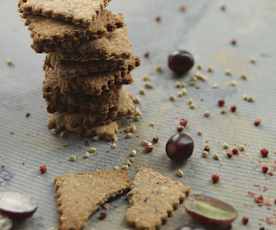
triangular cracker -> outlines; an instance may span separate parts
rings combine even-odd
[[[129,198],[130,206],[126,213],[127,222],[132,225],[138,229],[149,230],[154,230],[161,226],[171,214],[178,206],[183,201],[190,191],[190,188],[177,181],[171,179],[162,175],[154,170],[147,168],[142,168],[136,175],[132,185],[132,189],[129,194]]]
[[[93,23],[95,19],[99,14],[108,4],[109,0],[62,0],[64,1],[58,0],[19,0],[19,11],[25,15],[32,15],[43,16],[65,21],[69,22],[73,24],[82,26],[86,27]]]
[[[60,217],[59,218],[59,230],[82,230],[90,217],[97,209],[111,198],[120,194],[129,188],[128,172],[125,170],[111,170],[109,171],[99,171],[76,174],[70,174],[58,177],[55,178],[55,185],[57,204]]]

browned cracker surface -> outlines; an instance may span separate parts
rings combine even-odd
[[[120,14],[116,15],[106,10],[104,10],[96,19],[93,24],[88,27],[90,28],[84,29],[70,24],[65,22],[59,21],[41,16],[34,16],[30,15],[24,16],[26,20],[26,24],[31,32],[31,34],[33,41],[32,47],[35,51],[39,53],[46,52],[51,52],[59,49],[60,46],[63,49],[72,49],[75,47],[80,45],[80,43],[85,42],[92,40],[98,39],[104,36],[108,33],[114,31],[114,30],[123,26],[123,18]]]
[[[113,111],[105,116],[100,114],[99,118],[97,114],[85,113],[87,114],[79,113],[60,113],[50,114],[48,124],[49,129],[54,129],[58,131],[66,131],[78,134],[84,136],[98,136],[102,139],[109,140],[116,140],[116,134],[118,130],[118,126],[116,122],[111,121],[117,120],[123,117],[132,117],[136,115],[139,111],[134,103],[134,98],[126,89],[122,89],[120,92],[119,102],[117,111]]]
[[[76,61],[95,60],[123,59],[129,58],[132,55],[133,49],[128,37],[128,31],[126,27],[123,27],[112,32],[100,39],[88,42],[85,42],[78,46],[74,49],[61,49],[52,52],[62,52],[58,55],[60,55],[62,59],[71,60]]]
[[[90,216],[95,213],[97,209],[111,198],[122,193],[129,188],[128,172],[125,170],[107,170],[105,171],[100,171],[72,174],[56,177],[54,182],[56,194],[56,200],[59,213],[59,230],[82,230],[87,222]]]
[[[93,60],[86,62],[79,62],[67,61],[60,59],[59,55],[53,54],[48,54],[44,64],[45,68],[49,67],[53,69],[57,76],[61,78],[72,78],[89,76],[100,73],[108,73],[116,71],[127,71],[129,72],[140,65],[139,58],[131,56],[130,58],[126,59],[99,60]]]
[[[45,69],[45,74],[44,87],[46,91],[48,87],[55,88],[60,91],[61,94],[72,93],[77,93],[81,92],[88,95],[97,96],[101,95],[105,91],[112,89],[115,86],[119,86],[123,84],[128,84],[132,83],[133,79],[132,79],[131,75],[123,71],[116,72],[107,74],[100,74],[94,75],[90,77],[81,77],[69,79],[58,78],[51,68]]]
[[[131,191],[129,194],[129,200],[130,206],[127,211],[126,217],[128,223],[138,229],[149,230],[154,230],[161,226],[171,214],[185,198],[190,191],[190,188],[179,182],[171,179],[162,175],[154,170],[147,168],[142,168],[136,175],[133,182]]]
[[[80,25],[86,27],[93,23],[93,22],[97,16],[102,11],[109,1],[107,0],[19,0],[19,10],[24,14],[44,16],[57,19],[57,20],[61,20],[69,22],[76,25]]]
[[[108,91],[103,92],[103,94],[96,96],[87,95],[81,92],[79,93],[70,93],[64,94],[60,93],[60,91],[57,87],[49,86],[49,84],[44,84],[48,86],[43,87],[43,96],[47,103],[47,111],[50,113],[61,112],[59,113],[68,112],[72,113],[81,112],[90,112],[103,114],[108,113],[112,110],[117,109],[119,98],[119,93],[120,87],[115,87]]]

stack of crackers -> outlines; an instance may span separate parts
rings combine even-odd
[[[134,98],[121,86],[133,83],[130,72],[140,64],[139,59],[133,55],[132,46],[128,38],[128,31],[123,19],[122,15],[113,13],[107,10],[108,0],[19,0],[19,10],[29,29],[33,40],[32,48],[38,53],[48,53],[44,64],[45,78],[43,85],[43,95],[47,103],[47,110],[49,114],[49,128],[59,131],[67,131],[87,136],[97,135],[106,138],[113,139],[118,129],[117,120],[122,117],[136,116],[137,112]]]

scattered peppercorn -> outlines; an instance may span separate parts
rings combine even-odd
[[[237,44],[237,40],[233,39],[230,41],[230,43],[232,46],[236,46]]]
[[[211,112],[208,111],[204,112],[203,116],[206,118],[209,118],[210,117],[210,113]]]
[[[178,127],[177,125],[177,130],[178,132],[182,132],[184,128],[183,127],[179,125]]]
[[[41,164],[39,168],[40,174],[42,175],[46,173],[47,171],[47,166],[45,164]]]
[[[103,212],[100,212],[98,219],[100,220],[104,220],[107,216],[107,213],[105,211],[101,211]]]
[[[217,174],[213,174],[211,178],[213,184],[217,184],[219,182],[220,178],[221,177]]]
[[[267,173],[269,169],[267,166],[262,166],[262,168],[261,169],[264,174],[268,174]]]
[[[157,67],[156,65],[156,69],[155,69],[158,74],[164,73],[163,72],[163,71],[162,67],[158,65]]]
[[[179,168],[176,172],[176,176],[181,177],[185,176],[184,175],[184,172],[180,169]]]
[[[150,57],[150,53],[148,52],[147,51],[144,55],[144,57],[148,59]]]
[[[32,115],[30,113],[26,113],[25,116],[27,118],[28,118]]]
[[[191,70],[194,65],[195,61],[193,56],[190,52],[183,50],[179,50],[169,55],[168,60],[168,65],[171,70],[176,74],[179,75],[186,74]]]
[[[237,148],[233,148],[232,150],[232,154],[235,155],[239,155],[239,150]]]
[[[255,203],[260,205],[263,204],[264,199],[262,195],[255,197]]]
[[[184,118],[182,118],[181,120],[180,118],[179,125],[182,126],[184,128],[186,128],[188,124],[188,120]]]
[[[227,152],[227,154],[226,154],[229,159],[231,159],[233,155],[231,154],[233,153]]]
[[[246,226],[248,223],[249,222],[249,218],[247,217],[243,217],[241,221],[244,226]]]
[[[158,15],[155,19],[156,22],[159,23],[161,22],[161,17],[159,16]]]
[[[154,148],[152,143],[148,141],[144,141],[142,144],[144,149],[144,153],[148,153],[152,152]]]
[[[179,7],[179,11],[183,13],[186,12],[187,8],[187,6],[186,5],[182,5]]]
[[[225,103],[226,102],[222,99],[220,99],[217,103],[218,107],[224,107]]]
[[[260,126],[261,122],[261,120],[262,119],[258,118],[254,121],[254,125],[257,127]]]
[[[210,146],[209,145],[205,145],[203,150],[209,152],[210,152]]]
[[[269,153],[269,152],[266,148],[262,148],[260,151],[260,153],[263,158],[267,158]]]
[[[153,137],[152,142],[152,144],[157,144],[159,142],[159,138],[157,137]]]
[[[237,111],[237,107],[234,105],[233,104],[230,108],[230,112],[235,113]]]

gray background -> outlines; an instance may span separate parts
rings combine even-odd
[[[167,175],[174,177],[174,169],[165,155],[164,148],[166,141],[175,131],[177,118],[186,117],[190,122],[189,132],[195,138],[196,146],[195,154],[182,168],[185,175],[181,180],[190,185],[195,192],[201,192],[218,197],[233,204],[239,211],[240,216],[250,216],[250,224],[246,227],[241,226],[238,219],[234,225],[234,229],[258,229],[262,218],[271,214],[273,210],[257,207],[247,195],[248,191],[259,192],[254,183],[270,188],[264,195],[276,198],[275,177],[267,177],[261,174],[258,163],[258,151],[262,146],[271,149],[270,163],[276,156],[273,152],[275,148],[276,120],[276,105],[275,101],[276,85],[275,45],[276,1],[242,0],[223,1],[219,0],[175,1],[161,0],[114,0],[111,6],[112,10],[124,13],[129,27],[130,37],[133,42],[137,54],[141,56],[148,50],[151,54],[151,60],[143,60],[142,66],[135,71],[136,83],[129,88],[136,94],[142,85],[141,76],[147,74],[151,76],[155,89],[147,92],[142,101],[143,120],[137,124],[139,137],[128,140],[120,139],[117,149],[111,151],[109,145],[103,142],[95,142],[90,145],[97,147],[97,156],[85,161],[71,163],[66,160],[73,153],[84,153],[87,148],[79,138],[62,139],[51,135],[47,129],[47,116],[41,90],[43,76],[42,67],[43,55],[36,55],[29,46],[31,42],[29,34],[18,15],[15,0],[0,0],[0,164],[5,165],[7,170],[12,173],[13,179],[8,183],[1,183],[0,191],[14,190],[31,194],[39,203],[39,210],[32,219],[18,225],[16,229],[24,230],[29,229],[44,230],[56,225],[57,218],[52,183],[54,177],[69,171],[92,170],[98,168],[109,168],[122,163],[133,148],[139,149],[135,166],[148,165]],[[198,63],[205,67],[214,66],[215,72],[208,82],[199,84],[201,89],[188,88],[189,96],[178,100],[174,103],[169,102],[168,96],[176,94],[175,82],[166,66],[166,59],[168,54],[178,48],[185,48],[193,53]],[[123,199],[114,203],[113,207],[105,221],[99,222],[94,218],[87,229],[127,229],[124,220],[124,215],[127,205]],[[246,154],[232,160],[226,160],[220,146],[224,142],[231,144],[247,144]],[[138,146],[142,139],[150,139],[155,135],[160,136],[160,143],[152,154],[144,155]],[[179,209],[163,228],[169,230],[190,222],[183,209]],[[238,114],[220,115],[216,103],[219,98],[225,98],[228,104],[237,104]],[[209,140],[213,153],[217,153],[223,159],[219,162],[200,158],[204,140]],[[230,69],[233,73],[232,79],[238,79],[244,72],[249,78],[248,82],[239,82],[237,89],[227,86],[226,82],[232,80],[224,75],[224,69]],[[222,179],[218,186],[211,185],[209,179],[213,172],[221,173]],[[240,98],[245,93],[256,97],[256,103],[250,105]],[[48,173],[40,177],[38,170],[40,163],[48,164]],[[186,105],[187,99],[192,97],[198,108],[192,112]],[[257,115],[263,119],[263,126],[257,129],[252,124]],[[187,4],[189,10],[184,14],[179,12],[178,7],[183,3]],[[165,67],[165,72],[161,75],[155,73],[156,64]],[[231,38],[237,38],[239,46],[234,48],[229,45]],[[211,111],[212,117],[207,120],[201,116],[205,110]],[[226,13],[221,12],[219,7],[225,2],[228,8]],[[6,59],[11,59],[16,67],[9,67],[5,64]],[[210,88],[215,81],[221,86],[218,90]],[[157,16],[162,16],[162,23],[158,24],[153,20]],[[255,58],[257,62],[256,66],[248,64],[251,58]],[[203,137],[196,137],[197,130],[203,131]],[[147,125],[152,121],[157,125],[153,129]],[[29,119],[24,118],[27,112],[32,113]],[[64,149],[63,145],[70,143],[69,147]],[[274,225],[265,229],[276,229]],[[11,131],[16,134],[10,136]]]

